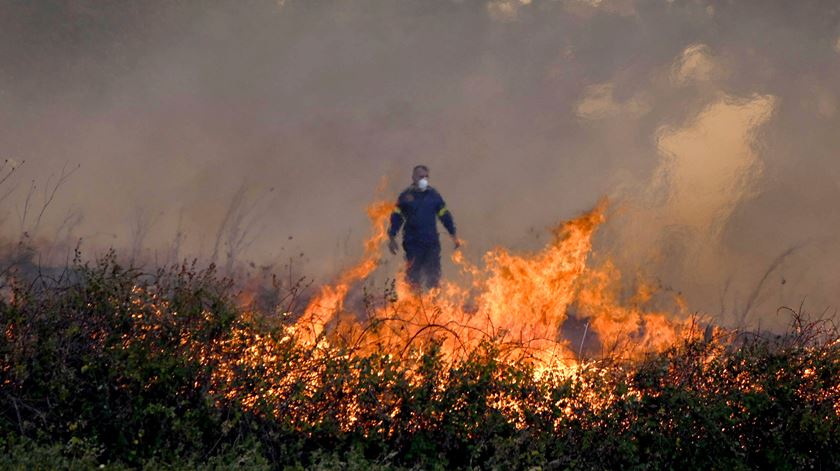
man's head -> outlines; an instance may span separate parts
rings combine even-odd
[[[412,181],[415,186],[424,191],[428,186],[428,182],[429,172],[428,168],[424,165],[418,165],[413,168],[412,175]]]

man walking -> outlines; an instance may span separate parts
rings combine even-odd
[[[394,211],[391,215],[389,232],[389,249],[393,255],[398,251],[396,236],[403,226],[403,243],[407,264],[406,274],[408,281],[416,291],[437,287],[441,276],[440,256],[441,248],[436,223],[439,218],[454,242],[455,249],[460,248],[460,242],[456,235],[456,230],[453,218],[440,194],[428,184],[429,172],[425,165],[417,165],[412,171],[412,184],[400,194]]]

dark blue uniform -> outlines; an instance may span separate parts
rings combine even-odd
[[[390,237],[395,237],[404,225],[403,246],[408,264],[407,273],[408,282],[418,290],[424,283],[427,288],[437,287],[441,275],[440,258],[441,249],[436,223],[439,218],[449,234],[454,236],[456,231],[454,221],[441,196],[435,189],[428,187],[424,192],[413,186],[400,193],[395,211],[391,215],[390,228],[388,232]]]

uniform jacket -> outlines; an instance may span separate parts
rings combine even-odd
[[[404,245],[419,245],[430,246],[439,244],[439,240],[436,223],[439,218],[450,235],[455,235],[456,230],[453,218],[440,194],[433,187],[428,187],[426,191],[422,191],[412,185],[399,195],[395,209],[391,216],[390,227],[388,233],[390,237],[395,237],[402,227],[404,227]]]

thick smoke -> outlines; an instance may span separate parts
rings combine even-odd
[[[612,199],[611,218],[599,237],[597,257],[611,257],[628,273],[639,273],[687,296],[690,306],[729,323],[779,323],[774,308],[806,302],[816,311],[836,305],[840,277],[833,264],[840,254],[840,171],[838,123],[840,60],[840,9],[834,1],[621,0],[355,1],[150,2],[77,0],[72,2],[2,0],[0,7],[0,155],[18,168],[0,187],[4,237],[81,243],[87,254],[113,246],[135,258],[160,261],[197,256],[225,263],[232,257],[277,267],[291,259],[304,274],[326,277],[358,255],[368,226],[363,210],[384,175],[389,198],[406,185],[412,165],[423,162],[431,167],[432,181],[448,201],[472,259],[495,245],[534,251],[544,242],[547,228],[590,207],[604,194]],[[57,187],[40,224],[36,220]]]

